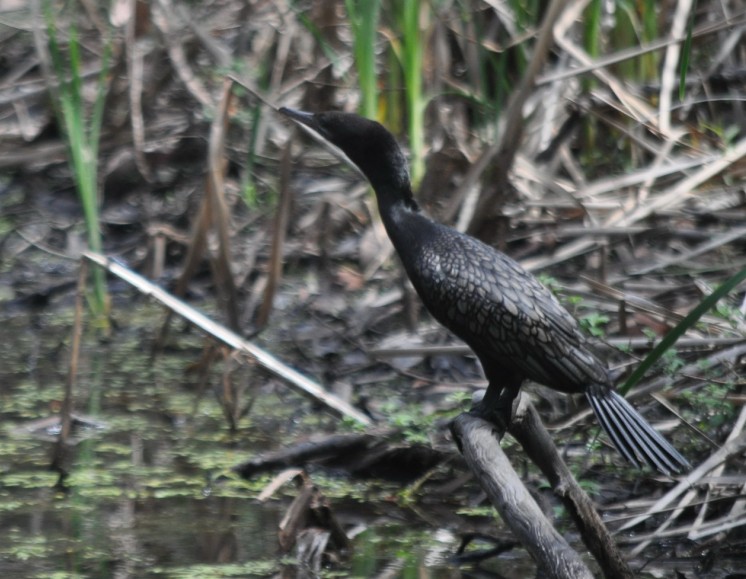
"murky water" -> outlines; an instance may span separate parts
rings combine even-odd
[[[0,468],[0,577],[230,577],[297,576],[297,570],[278,551],[277,526],[296,491],[290,484],[269,501],[261,504],[255,499],[271,476],[248,482],[231,475],[230,467],[299,434],[305,428],[297,410],[308,404],[276,385],[269,389],[264,376],[251,390],[258,397],[249,416],[240,420],[238,432],[231,434],[212,386],[201,388],[199,378],[185,370],[200,357],[204,343],[200,335],[176,322],[170,347],[153,365],[149,365],[150,343],[162,316],[160,309],[145,303],[122,318],[109,343],[99,343],[90,331],[85,334],[75,390],[75,413],[81,418],[75,432],[65,493],[55,489],[58,475],[48,469],[67,372],[73,313],[68,309],[38,313],[18,312],[6,316],[0,328],[0,382],[0,453],[3,459]],[[375,497],[395,494],[398,489],[331,479],[320,485],[347,527],[363,529],[354,539],[354,555],[338,569],[342,576],[370,577],[387,570],[397,577],[458,577],[462,574],[447,561],[459,542],[452,533],[386,515],[390,507]],[[223,370],[218,363],[214,371],[218,377]]]
[[[57,490],[58,474],[49,469],[68,370],[73,317],[71,308],[5,312],[0,327],[0,497],[0,577],[64,578],[73,577],[307,577],[290,556],[279,553],[277,527],[298,490],[286,483],[265,503],[256,499],[275,473],[243,481],[230,468],[263,452],[289,444],[310,433],[330,431],[339,426],[338,419],[312,409],[310,404],[261,372],[224,360],[213,363],[205,381],[193,365],[204,356],[204,337],[178,320],[173,323],[170,342],[164,352],[151,364],[151,345],[164,315],[159,307],[142,301],[133,309],[131,300],[114,312],[118,322],[110,340],[101,343],[90,330],[85,334],[74,393],[75,426],[65,491]],[[404,507],[397,498],[402,486],[372,481],[358,481],[314,471],[312,478],[329,500],[343,527],[354,536],[352,557],[323,572],[324,576],[442,578],[477,576],[482,571],[454,566],[449,560],[458,547],[461,529],[481,526],[489,532],[499,532],[490,509],[462,510],[458,499],[446,504],[421,500]],[[243,400],[255,399],[250,411],[231,432],[220,402],[222,378],[228,368],[235,382],[247,385]],[[532,577],[533,567],[524,551],[517,549],[484,566],[505,577]],[[667,576],[669,570],[699,569],[703,562],[686,558],[646,561],[645,570],[657,569],[656,576]],[[725,577],[743,558],[717,560],[717,568],[698,577]]]

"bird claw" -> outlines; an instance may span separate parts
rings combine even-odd
[[[511,423],[513,410],[512,405],[507,407],[488,407],[481,402],[479,402],[470,409],[469,413],[490,423],[495,427],[498,440],[501,440]]]

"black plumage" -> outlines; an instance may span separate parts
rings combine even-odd
[[[602,425],[621,454],[637,467],[645,463],[668,475],[689,468],[689,463],[614,390],[607,369],[589,349],[576,321],[541,283],[512,259],[476,239],[433,221],[421,213],[413,197],[406,161],[394,137],[380,124],[356,115],[336,112],[310,113],[284,108],[279,111],[307,128],[324,142],[335,146],[369,180],[375,191],[384,225],[412,283],[430,313],[442,324],[467,343],[479,358],[489,383],[486,395],[474,411],[505,424],[509,421],[512,403],[523,381],[528,379],[566,393],[584,393]]]

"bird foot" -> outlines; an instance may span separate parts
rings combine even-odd
[[[489,422],[495,426],[497,434],[498,440],[501,440],[505,433],[509,428],[512,421],[512,406],[506,408],[502,407],[489,407],[481,402],[479,402],[470,409],[469,413]]]

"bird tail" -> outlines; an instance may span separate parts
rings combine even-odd
[[[687,460],[644,419],[622,396],[612,390],[597,388],[591,388],[585,393],[600,423],[609,436],[620,453],[631,463],[639,468],[645,463],[667,475],[689,470],[691,467]]]

